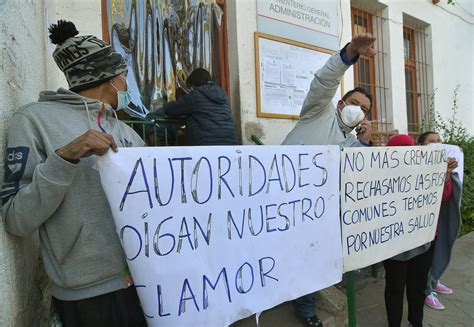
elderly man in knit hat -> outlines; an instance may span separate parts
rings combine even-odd
[[[46,271],[51,280],[53,303],[64,326],[146,326],[135,288],[131,284],[119,239],[116,233],[110,208],[100,183],[99,172],[95,168],[97,156],[102,156],[109,150],[118,151],[118,147],[143,146],[144,142],[133,130],[117,119],[115,111],[127,107],[130,98],[126,81],[127,67],[122,57],[107,44],[93,35],[79,36],[73,22],[60,21],[50,27],[50,39],[57,46],[53,54],[54,60],[65,75],[70,89],[59,88],[56,92],[48,91],[40,93],[38,102],[31,103],[18,110],[12,117],[8,133],[5,160],[5,179],[2,191],[3,216],[6,230],[10,233],[22,237],[39,231],[41,253]]]

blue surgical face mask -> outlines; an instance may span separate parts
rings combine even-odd
[[[111,81],[110,84],[116,89],[117,93],[117,106],[116,110],[121,110],[125,108],[127,108],[131,101],[131,93],[128,87],[128,83],[127,83],[125,78],[121,75],[120,75],[125,81],[127,85],[127,91],[123,91],[119,90]]]

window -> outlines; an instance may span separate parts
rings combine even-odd
[[[375,85],[375,71],[374,58],[370,58],[365,56],[360,56],[358,63],[354,67],[354,83],[356,87],[361,87],[370,92],[373,96],[372,110],[368,116],[369,121],[377,118],[376,110]],[[372,15],[368,13],[353,7],[352,12],[353,23],[352,28],[353,35],[361,33],[368,33],[373,34],[372,21]]]
[[[413,136],[417,136],[422,128],[429,123],[429,98],[427,73],[428,69],[426,49],[426,41],[427,35],[422,28],[415,26],[411,27],[404,25],[403,30],[404,58],[405,64],[405,80],[408,133]]]
[[[414,30],[406,27],[403,28],[405,71],[405,77],[406,99],[407,114],[408,128],[409,133],[417,132],[417,126],[419,122],[418,115],[417,101],[416,74],[416,54],[414,44]]]
[[[355,7],[351,7],[352,25],[352,35],[363,33],[369,33],[375,36],[377,40],[374,46],[378,54],[373,58],[364,56],[360,56],[358,63],[354,65],[354,83],[355,87],[361,87],[370,92],[373,98],[371,111],[368,118],[372,122],[373,130],[373,137],[372,141],[376,144],[384,144],[392,133],[388,132],[392,129],[392,125],[388,117],[388,112],[386,96],[388,89],[385,83],[385,73],[384,69],[386,53],[383,50],[383,27],[385,23],[385,19],[373,13],[359,9]]]

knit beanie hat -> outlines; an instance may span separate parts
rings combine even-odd
[[[408,135],[404,134],[397,134],[399,135],[395,135],[390,138],[387,143],[386,146],[415,146],[413,138]]]
[[[63,20],[59,20],[57,24],[53,24],[49,27],[50,39],[52,43],[57,45],[53,55],[54,60],[60,69],[65,75],[71,91],[76,92],[91,88],[103,83],[126,71],[127,67],[125,62],[121,55],[114,51],[110,45],[92,35],[77,36],[79,33],[73,23]]]

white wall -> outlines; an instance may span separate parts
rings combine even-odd
[[[38,92],[44,87],[45,79],[43,32],[42,1],[24,2],[19,6],[11,1],[2,1],[0,5],[0,40],[1,44],[0,69],[0,98],[2,102],[0,113],[0,162],[3,163],[5,140],[5,133],[8,125],[8,121],[14,111],[21,105],[34,100]],[[40,302],[44,304],[45,279],[38,268],[39,256],[37,235],[22,239],[8,235],[4,229],[3,223],[0,224],[0,326],[33,326],[46,317]],[[0,171],[0,181],[3,181],[3,169]]]
[[[228,11],[230,15],[235,15],[229,22],[228,28],[229,32],[229,44],[231,56],[230,60],[231,92],[232,108],[240,108],[240,114],[242,141],[245,144],[253,144],[249,137],[254,134],[261,138],[265,144],[280,144],[296,122],[285,119],[259,118],[256,115],[256,95],[255,62],[254,34],[257,30],[257,23],[256,0],[239,0],[232,3]],[[350,40],[350,20],[345,19],[344,24],[339,26],[342,31],[342,38],[341,47]],[[353,72],[351,68],[346,74],[344,81],[344,88],[347,90],[353,88]],[[350,6],[349,1],[342,1],[341,6],[344,17],[350,17]]]
[[[47,0],[0,0],[0,98],[2,102],[0,109],[0,162],[3,162],[6,132],[10,116],[21,106],[37,99],[39,91],[46,89],[53,89],[67,85],[62,73],[58,70],[47,47],[46,20],[44,8],[47,8],[51,23],[61,18],[73,21],[80,32],[95,34],[101,36],[100,0],[75,1]],[[0,218],[0,327],[44,326],[48,317],[50,301],[49,282],[43,271],[39,254],[37,232],[30,237],[21,239],[7,234]],[[3,169],[0,169],[0,184],[3,183]]]
[[[384,0],[380,2],[388,6],[386,10],[389,21],[390,29],[389,49],[391,100],[393,112],[394,127],[402,133],[407,131],[406,122],[406,111],[404,66],[402,33],[403,23],[403,13],[414,17],[430,25],[429,31],[431,38],[431,53],[428,57],[432,57],[432,84],[435,90],[435,110],[441,113],[445,117],[451,114],[453,103],[453,92],[457,85],[461,84],[458,97],[459,113],[458,118],[473,136],[474,134],[474,115],[472,109],[474,105],[474,86],[473,82],[474,68],[472,59],[474,38],[474,31],[473,4],[472,0],[461,0],[455,1],[466,10],[457,5],[448,5],[446,1],[441,1],[438,5],[433,5],[431,0],[419,0],[415,1],[401,0]]]
[[[430,25],[431,47],[432,55],[427,55],[433,71],[430,75],[430,81],[436,90],[435,107],[444,117],[450,114],[453,102],[453,91],[457,84],[461,85],[459,95],[460,116],[471,134],[474,134],[474,118],[472,110],[474,103],[473,81],[474,71],[472,60],[473,46],[473,17],[468,12],[472,12],[473,2],[469,0],[457,0],[466,10],[459,7],[445,4],[433,5],[431,0],[380,0],[379,3],[387,7],[378,13],[389,20],[383,30],[390,36],[384,42],[388,56],[384,59],[387,64],[385,73],[386,83],[390,88],[387,94],[388,108],[392,108],[388,115],[392,119],[393,127],[403,133],[407,133],[407,125],[403,46],[403,15],[408,14]],[[230,55],[231,95],[233,109],[240,108],[242,140],[246,144],[251,143],[250,134],[258,135],[266,144],[280,144],[295,122],[283,119],[257,118],[256,113],[255,52],[254,45],[254,34],[257,30],[256,7],[256,0],[235,0],[230,2],[228,10],[230,17],[228,24]],[[340,2],[343,19],[340,23],[342,34],[341,47],[351,39],[350,0]],[[353,86],[353,70],[349,69],[345,75],[344,82],[344,90],[350,90]],[[373,4],[371,0],[365,2]]]
[[[256,95],[255,62],[254,34],[257,30],[257,23],[256,0],[233,0],[229,6],[229,15],[236,15],[230,18],[228,27],[229,33],[229,44],[231,56],[230,60],[231,94],[232,106],[234,110],[240,107],[240,114],[242,137],[243,144],[254,144],[250,140],[250,136],[254,134],[261,138],[265,144],[280,144],[296,122],[284,119],[258,118],[256,115]],[[342,27],[342,39],[341,46],[350,40],[350,21],[346,18]],[[353,88],[353,72],[351,68],[347,73],[344,82],[344,88],[347,90]],[[350,6],[349,1],[345,0],[341,2],[341,6],[344,17],[350,17]]]

